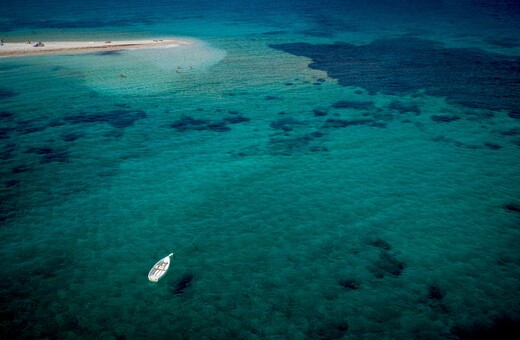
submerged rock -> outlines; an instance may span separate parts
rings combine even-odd
[[[13,180],[8,180],[4,182],[4,184],[6,188],[10,188],[15,186],[19,184],[20,182],[20,180],[12,179]]]
[[[439,301],[443,299],[445,295],[438,286],[434,285],[430,285],[428,289],[428,299],[432,300],[436,300]]]
[[[292,131],[293,127],[294,126],[303,124],[303,123],[293,118],[287,117],[289,118],[283,118],[275,120],[270,123],[270,127],[274,129],[280,129],[286,131]]]
[[[223,132],[230,131],[231,129],[231,128],[227,126],[226,122],[222,121],[217,121],[219,122],[213,122],[206,125],[208,126],[206,126],[208,130],[216,132]]]
[[[391,250],[392,247],[391,246],[388,242],[380,238],[376,238],[368,241],[367,244],[383,250]]]
[[[503,147],[497,144],[491,143],[486,143],[483,145],[489,149],[494,150],[498,150],[502,148]]]
[[[135,121],[146,118],[147,116],[145,112],[141,110],[111,110],[113,111],[96,113],[86,114],[69,115],[64,118],[65,121],[74,124],[107,123],[116,128],[126,128],[133,125]]]
[[[369,125],[377,123],[373,120],[369,119],[348,120],[336,118],[330,118],[325,121],[324,128],[343,128],[356,125]]]
[[[28,165],[19,165],[13,168],[12,169],[12,173],[16,174],[19,173],[27,172],[27,171],[31,170],[31,167]]]
[[[402,102],[398,101],[394,101],[388,105],[388,109],[394,110],[400,113],[401,114],[409,113],[413,113],[417,115],[421,115],[421,111],[420,109],[417,105],[413,104],[405,104]]]
[[[43,156],[40,161],[41,164],[55,162],[68,163],[69,161],[68,156],[68,152],[65,150],[55,149],[47,147],[40,148],[31,148],[26,151],[26,153],[31,153]]]
[[[332,322],[327,322],[316,328],[315,328],[308,333],[307,336],[308,339],[342,339],[347,336],[349,328],[348,322],[346,321]]]
[[[400,276],[405,268],[405,263],[397,258],[395,255],[390,253],[386,251],[380,252],[379,260],[375,264],[373,271],[374,275],[378,278],[382,278],[388,274],[396,277]]]
[[[64,133],[61,135],[61,139],[67,142],[71,142],[74,141],[83,136],[82,134],[78,133]]]
[[[5,111],[0,111],[0,119],[12,118],[14,116],[11,112]]]
[[[360,110],[367,109],[371,109],[375,107],[373,102],[369,101],[358,101],[342,100],[337,102],[332,105],[333,108],[344,109],[355,109]]]
[[[317,117],[321,116],[325,116],[329,113],[327,112],[322,110],[316,109],[314,109],[313,112],[314,116],[318,116]]]
[[[520,213],[520,204],[513,203],[509,203],[504,206],[504,208],[507,210],[513,212]]]
[[[183,116],[178,120],[171,124],[169,126],[179,131],[200,130],[205,130],[207,129],[207,125],[210,121],[200,119],[196,119],[188,116]]]
[[[520,111],[515,111],[517,110],[513,111],[512,111],[508,113],[509,117],[510,117],[514,119],[520,119]]]
[[[250,118],[245,117],[240,115],[236,116],[232,116],[223,118],[223,121],[227,122],[231,124],[236,124],[250,121]]]
[[[461,118],[457,116],[439,115],[433,115],[429,118],[435,122],[442,123],[449,123],[460,119]]]
[[[194,131],[201,131],[226,132],[232,130],[227,124],[237,124],[250,121],[250,119],[241,115],[236,111],[228,111],[235,116],[231,116],[225,117],[220,120],[216,120],[198,119],[188,116],[184,116],[169,126],[181,132]]]
[[[501,132],[502,135],[511,137],[520,136],[520,128],[516,127]]]
[[[341,280],[339,283],[342,287],[348,290],[355,290],[359,288],[360,284],[357,280],[353,279],[348,279],[344,280]]]
[[[18,93],[14,91],[8,89],[2,88],[0,88],[0,99],[7,99],[18,95]]]

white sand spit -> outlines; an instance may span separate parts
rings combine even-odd
[[[83,41],[51,42],[43,41],[43,46],[36,46],[40,42],[10,43],[4,43],[0,48],[0,57],[26,56],[33,55],[62,54],[71,54],[104,51],[112,51],[133,49],[148,48],[172,46],[189,44],[189,42],[180,40],[170,39],[155,39],[151,40],[139,40],[117,41],[90,41],[92,42]]]

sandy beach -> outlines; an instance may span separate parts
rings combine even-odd
[[[186,41],[169,39],[150,39],[148,40],[107,41],[79,41],[57,42],[51,42],[43,41],[43,46],[34,46],[39,43],[38,41],[21,43],[13,43],[5,42],[0,48],[0,57],[28,56],[33,55],[64,54],[69,54],[84,53],[100,51],[109,51],[160,47],[181,45],[190,44]]]

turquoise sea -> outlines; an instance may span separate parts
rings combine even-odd
[[[1,1],[0,34],[5,43],[31,41],[72,41],[180,38],[191,42],[185,46],[104,53],[2,58],[0,64],[0,333],[2,339],[441,339],[498,339],[508,332],[520,334],[520,4],[515,0],[399,1],[324,0],[278,1],[143,0],[67,1]],[[147,281],[149,268],[172,251],[177,254],[167,275],[157,283]]]

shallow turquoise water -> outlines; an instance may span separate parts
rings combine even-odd
[[[313,59],[272,47],[292,43],[322,44],[324,50],[337,40],[363,47],[378,39],[407,38],[421,58],[422,40],[441,42],[443,55],[469,57],[452,66],[454,72],[473,59],[507,66],[513,82],[518,80],[519,37],[514,35],[515,6],[505,15],[500,4],[476,6],[469,16],[451,4],[423,5],[421,18],[413,17],[399,6],[375,6],[317,3],[206,6],[203,2],[188,9],[175,2],[157,2],[142,10],[138,1],[104,12],[101,5],[31,8],[26,17],[10,7],[0,22],[6,31],[5,40],[65,39],[184,36],[192,42],[190,46],[105,54],[0,59],[1,225],[1,335],[33,338],[465,338],[517,329],[519,294],[519,121],[515,114],[518,89],[499,71],[496,91],[478,90],[479,80],[462,84],[438,81],[435,66],[422,87],[416,90],[413,74],[405,76],[396,91],[384,87],[385,73],[377,73],[392,55],[376,46],[362,50],[374,78],[363,72],[359,78],[339,60],[360,58],[344,54],[316,54]],[[171,251],[178,253],[168,274],[157,284],[146,281],[149,268]],[[463,97],[455,87],[474,84]],[[46,17],[45,26],[35,18]],[[472,105],[485,98],[484,106]]]

